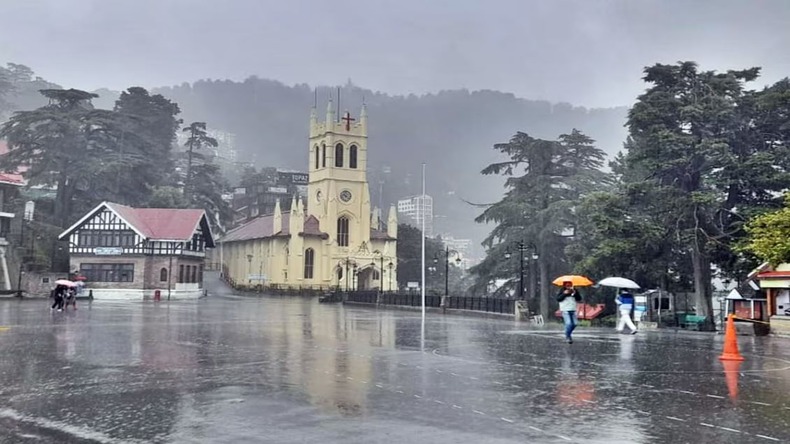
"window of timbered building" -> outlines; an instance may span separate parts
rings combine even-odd
[[[134,282],[134,264],[88,264],[84,263],[80,265],[80,274],[86,277],[88,282]]]

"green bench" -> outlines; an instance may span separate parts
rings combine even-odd
[[[697,315],[689,314],[685,314],[679,318],[679,320],[681,327],[693,330],[700,330],[702,326],[706,321],[706,317]]]

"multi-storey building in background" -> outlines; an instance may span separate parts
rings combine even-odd
[[[290,206],[294,196],[301,197],[307,202],[307,195],[308,173],[290,170],[280,170],[273,168],[267,168],[262,170],[254,183],[249,183],[239,187],[235,188],[231,202],[234,213],[234,225],[238,225],[258,216],[273,214],[277,202],[279,199],[282,211],[290,211]]]
[[[400,218],[409,224],[422,229],[424,219],[424,235],[428,237],[433,237],[433,200],[431,196],[427,195],[418,195],[399,200],[397,204],[397,209]]]

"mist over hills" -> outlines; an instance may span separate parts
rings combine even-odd
[[[427,192],[434,197],[435,232],[471,238],[478,243],[489,229],[473,222],[481,210],[467,204],[463,200],[486,203],[498,200],[503,190],[503,178],[481,176],[480,170],[498,158],[492,147],[495,143],[504,142],[519,130],[544,138],[553,138],[577,128],[597,140],[597,145],[611,155],[619,151],[626,136],[624,125],[627,108],[590,109],[517,98],[513,94],[491,91],[450,90],[426,95],[394,96],[357,87],[349,82],[340,91],[341,111],[349,110],[357,118],[363,100],[368,107],[369,119],[368,167],[373,203],[387,205],[406,196],[419,193],[421,163],[426,162],[428,171]],[[235,134],[239,160],[252,162],[258,166],[275,166],[305,170],[308,164],[307,132],[309,112],[317,95],[317,116],[323,120],[329,96],[337,98],[337,88],[320,86],[316,91],[308,85],[287,86],[279,82],[251,77],[242,82],[205,80],[178,86],[153,89],[180,104],[185,121],[200,120],[215,128]],[[379,187],[384,194],[379,198]]]
[[[358,87],[349,82],[340,90],[341,112],[348,111],[357,118],[363,101],[368,106],[369,122],[368,173],[373,204],[387,206],[401,198],[419,193],[421,164],[427,163],[427,192],[434,197],[435,233],[473,239],[477,245],[490,229],[472,221],[482,210],[463,201],[489,203],[498,200],[504,190],[502,177],[485,177],[479,173],[489,163],[499,160],[492,147],[495,143],[504,142],[519,130],[537,137],[552,139],[575,128],[595,139],[598,146],[611,155],[620,150],[626,135],[624,125],[627,107],[591,109],[519,98],[512,94],[495,91],[448,90],[426,95],[395,96]],[[306,171],[308,164],[307,130],[310,109],[317,98],[317,117],[323,120],[329,96],[337,99],[337,87],[313,87],[303,84],[291,86],[275,81],[252,77],[243,81],[207,80],[151,89],[180,104],[184,122],[205,121],[209,128],[234,134],[237,161]],[[31,84],[15,101],[19,109],[31,109],[46,103]],[[93,102],[98,108],[111,108],[120,92],[104,89],[95,91],[100,97]],[[40,80],[38,85],[52,88],[58,85]]]

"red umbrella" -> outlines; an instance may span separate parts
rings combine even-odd
[[[87,277],[81,275],[77,275],[79,276],[74,277],[74,280],[79,281],[83,281],[87,280]]]

